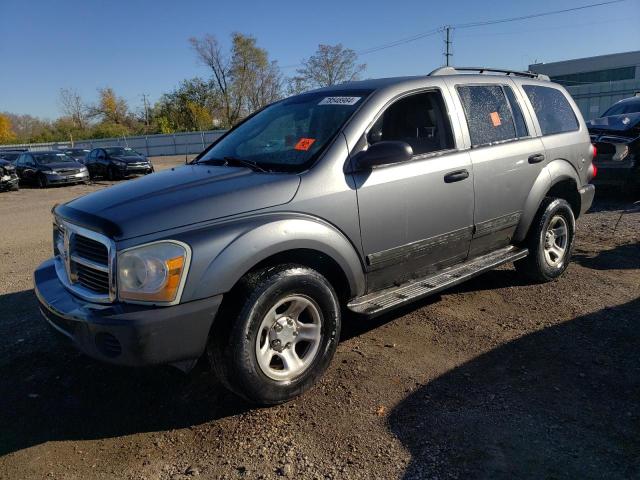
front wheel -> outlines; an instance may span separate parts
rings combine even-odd
[[[43,174],[39,174],[37,177],[37,184],[39,188],[47,188],[49,183],[47,179]]]
[[[209,352],[216,373],[226,387],[237,394],[254,403],[265,405],[279,404],[295,398],[309,388],[321,377],[334,355],[339,337],[341,323],[339,302],[334,289],[324,276],[312,269],[296,265],[282,265],[275,267],[270,267],[248,275],[241,282],[241,286],[232,293],[227,305],[238,305],[235,315],[228,310],[221,312],[221,320],[215,323],[211,333]]]
[[[515,263],[517,270],[533,280],[539,282],[549,282],[559,277],[566,269],[569,263],[574,244],[575,228],[575,218],[570,205],[564,199],[552,198],[545,198],[531,226],[525,245],[529,250],[529,256]]]

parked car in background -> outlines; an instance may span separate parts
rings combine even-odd
[[[38,152],[23,152],[18,158],[15,164],[18,176],[21,182],[34,184],[42,188],[45,188],[52,185],[82,183],[89,183],[89,175],[86,167],[65,154],[58,151],[40,151]]]
[[[89,149],[75,148],[70,148],[66,149],[61,149],[61,151],[67,155],[80,163],[85,163],[85,160],[90,151]]]
[[[17,191],[19,188],[19,179],[16,172],[16,168],[11,161],[4,159],[0,157],[0,191],[4,191],[13,190]]]
[[[91,179],[98,176],[113,180],[124,178],[133,175],[145,175],[154,172],[153,166],[149,160],[143,155],[130,148],[124,147],[100,147],[92,150],[86,158],[85,164],[89,170]]]
[[[532,73],[483,70],[493,74],[470,74],[448,67],[426,76],[374,79],[324,88],[278,101],[238,124],[204,151],[190,164],[78,198],[53,209],[53,256],[34,272],[35,289],[45,321],[90,356],[121,365],[173,364],[187,371],[206,353],[223,385],[239,395],[259,404],[278,404],[300,395],[320,378],[337,349],[343,309],[365,316],[375,316],[441,291],[505,263],[514,262],[518,271],[536,282],[550,282],[563,274],[571,259],[577,218],[590,207],[596,190],[591,184],[593,148],[582,115],[564,88]]]
[[[0,150],[0,159],[8,161],[12,163],[16,163],[15,162],[19,156],[19,155],[28,150]]]
[[[601,185],[607,185],[621,187],[626,194],[640,195],[640,97],[632,97],[621,100],[613,105],[599,118],[587,122],[592,142],[597,150],[597,154],[593,161],[598,170],[598,174],[595,183]]]

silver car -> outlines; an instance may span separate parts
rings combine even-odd
[[[188,371],[206,353],[222,383],[238,395],[260,404],[282,403],[306,391],[327,369],[339,339],[343,311],[370,317],[430,295],[509,261],[534,282],[553,281],[566,270],[574,243],[575,219],[590,207],[594,193],[591,143],[582,117],[566,90],[539,75],[518,72],[443,68],[425,76],[368,80],[321,89],[281,100],[250,116],[211,145],[190,164],[84,196],[54,209],[54,257],[35,270],[35,289],[46,321],[91,357],[122,365],[172,364]]]

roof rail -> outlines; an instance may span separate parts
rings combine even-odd
[[[453,75],[462,72],[477,72],[481,74],[488,73],[502,73],[508,76],[511,75],[532,78],[549,81],[551,79],[546,75],[528,71],[519,71],[504,69],[499,69],[483,67],[458,67],[444,66],[439,68],[438,68],[429,73],[429,76]]]

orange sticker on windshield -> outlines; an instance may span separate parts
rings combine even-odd
[[[491,112],[490,117],[491,115],[491,120],[494,127],[497,127],[501,125],[501,120],[499,115],[498,112]]]
[[[311,138],[301,138],[296,144],[294,148],[297,150],[303,151],[307,151],[315,141],[315,139]]]

